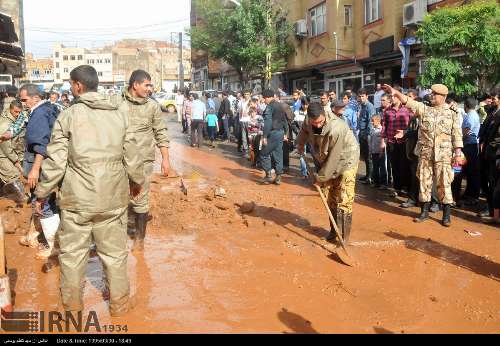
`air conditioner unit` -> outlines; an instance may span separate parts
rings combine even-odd
[[[403,26],[405,27],[416,26],[420,24],[423,20],[427,12],[427,0],[415,0],[403,6]]]
[[[294,31],[296,36],[299,37],[307,37],[307,21],[304,19],[303,19],[296,21],[294,24]]]

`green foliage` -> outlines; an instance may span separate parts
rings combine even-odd
[[[420,83],[426,87],[434,83],[443,83],[458,94],[471,93],[485,90],[489,84],[497,84],[500,76],[500,7],[493,1],[483,1],[452,8],[443,8],[435,11],[426,16],[422,25],[416,34],[422,41],[425,54],[431,58],[427,61],[425,74],[420,77]]]
[[[241,6],[230,8],[224,5],[224,1],[204,0],[197,0],[195,4],[197,13],[202,20],[202,25],[195,26],[190,32],[192,48],[207,51],[210,57],[217,59],[222,59],[235,68],[238,72],[242,81],[248,80],[249,76],[255,76],[264,77],[266,62],[266,54],[271,52],[272,58],[271,71],[275,72],[283,69],[286,65],[286,59],[293,49],[286,40],[292,31],[292,27],[286,20],[286,13],[280,8],[272,4],[270,0],[241,0]],[[269,21],[267,19],[270,14]]]

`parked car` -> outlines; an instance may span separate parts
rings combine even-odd
[[[160,92],[153,95],[152,96],[153,100],[154,99],[160,104],[162,111],[165,111],[169,113],[174,113],[177,111],[176,108],[176,96],[175,94]]]

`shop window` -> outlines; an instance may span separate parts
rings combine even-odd
[[[344,26],[349,27],[353,26],[352,25],[352,5],[345,5],[344,8]]]
[[[326,20],[326,3],[323,3],[311,9],[309,12],[311,31],[311,37],[317,36],[326,32],[327,25]]]
[[[381,4],[382,0],[364,0],[365,2],[365,24],[368,24],[378,20],[382,18]]]

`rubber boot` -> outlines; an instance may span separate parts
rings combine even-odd
[[[338,237],[333,224],[330,220],[330,232],[326,239],[328,241],[332,243],[337,243],[337,239]],[[341,227],[342,219],[341,211],[339,210],[332,210],[332,215],[334,218],[340,233],[340,235],[342,231],[340,227]]]
[[[144,242],[147,224],[148,222],[148,213],[136,213],[136,230],[134,242],[132,249],[133,252],[138,251],[140,251],[139,252],[144,250]]]
[[[276,185],[281,185],[282,178],[281,175],[276,175],[276,177],[274,183]]]
[[[429,211],[430,203],[427,202],[423,204],[421,208],[421,212],[420,216],[414,219],[414,222],[417,223],[421,223],[429,219]]]
[[[23,246],[29,247],[34,249],[38,248],[39,244],[38,238],[41,232],[43,232],[42,228],[40,223],[39,216],[33,215],[32,219],[30,223],[30,227],[26,235],[22,237],[19,241],[19,244]]]
[[[449,204],[445,204],[443,207],[443,214],[442,225],[445,227],[450,227],[451,225],[451,205]]]
[[[271,172],[266,172],[266,175],[261,182],[262,185],[268,185],[273,183],[273,181]]]
[[[55,243],[55,237],[60,225],[60,219],[58,213],[48,218],[41,219],[40,221],[44,235],[47,241],[47,247],[40,249],[36,256],[36,259],[47,259],[54,256],[58,256],[58,250],[57,252],[54,245]]]
[[[343,212],[343,238],[345,245],[348,245],[350,239],[350,235],[352,226],[352,213],[349,213]]]

